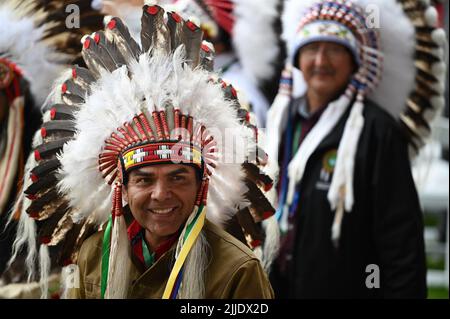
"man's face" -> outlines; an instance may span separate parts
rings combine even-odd
[[[139,224],[146,229],[147,233],[154,241],[159,242],[172,235],[183,225],[193,210],[195,203],[197,192],[200,184],[197,178],[195,168],[186,165],[176,164],[163,164],[159,165],[148,166],[133,170],[129,174],[128,184],[124,188],[124,194],[129,204],[132,214]]]
[[[308,90],[313,90],[315,94],[326,96],[331,98],[335,97],[345,89],[349,83],[355,69],[355,65],[351,53],[342,45],[330,42],[315,42],[304,46],[300,51],[298,63],[308,87]]]

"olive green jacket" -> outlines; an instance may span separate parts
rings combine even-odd
[[[273,298],[274,294],[266,274],[259,261],[248,247],[211,222],[206,221],[203,231],[209,244],[210,258],[206,274],[205,295],[207,299],[239,298],[264,299]],[[175,248],[175,244],[171,249],[159,258],[149,269],[145,270],[141,264],[132,258],[131,277],[132,281],[128,298],[161,298],[163,294],[173,263]],[[100,298],[101,266],[101,260],[103,232],[99,232],[87,239],[83,244],[80,252],[78,264],[80,276],[80,289],[71,289],[70,296],[74,298]]]

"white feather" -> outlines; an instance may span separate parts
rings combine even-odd
[[[120,217],[116,217],[111,236],[111,243],[109,260],[108,277],[107,286],[105,294],[105,298],[110,299],[126,299],[128,296],[128,288],[130,284],[129,280],[130,270],[130,246],[127,237],[127,230],[125,220],[123,214]]]
[[[91,7],[95,10],[101,11],[100,10],[102,9],[103,5],[102,0],[92,0],[91,5]]]
[[[8,269],[16,259],[18,254],[25,245],[26,244],[33,243],[35,242],[36,230],[35,232],[34,221],[25,213],[21,213],[19,221],[17,227],[17,235],[12,246],[12,252],[10,260],[8,262]],[[27,258],[27,262],[29,260],[33,262],[27,263],[27,271],[29,282],[34,276],[35,269],[34,264],[36,253],[36,247],[35,243],[32,247],[28,246],[28,249],[30,258]],[[31,252],[34,255],[30,255]]]
[[[26,272],[28,275],[28,283],[34,278],[36,269],[35,268],[35,263],[37,255],[36,242],[36,228],[35,221],[31,218],[29,218],[25,208],[31,204],[30,200],[26,198],[24,193],[22,192],[16,202],[14,212],[17,211],[18,205],[21,205],[20,218],[18,224],[17,235],[12,246],[12,252],[10,260],[8,262],[9,267],[13,263],[21,249],[26,245],[28,249],[26,260]],[[24,173],[24,189],[28,188],[32,181],[29,177],[31,170],[36,164],[33,153],[29,155],[26,163]],[[9,222],[12,222],[13,215],[11,214],[9,218]]]
[[[447,36],[444,30],[440,28],[438,29],[433,30],[431,34],[433,41],[441,47],[447,50],[448,50],[447,45]]]
[[[349,117],[346,122],[343,135],[339,144],[336,160],[336,164],[333,175],[332,181],[327,195],[332,211],[336,209],[340,200],[344,201],[346,211],[350,212],[352,209],[354,201],[353,182],[355,159],[358,143],[364,124],[363,112],[364,106],[362,102],[357,101],[353,105]],[[341,194],[341,189],[345,189],[345,194]]]
[[[293,46],[295,41],[294,40],[296,36],[296,32],[301,19],[304,15],[309,7],[318,1],[316,0],[286,0],[284,6],[283,17],[282,15],[283,30],[282,37],[286,43],[287,47],[288,56],[288,60],[291,61],[292,59]]]
[[[279,94],[276,97],[274,102],[268,113],[268,117],[272,121],[268,121],[267,130],[267,134],[265,134],[271,138],[266,138],[265,151],[268,153],[269,163],[267,168],[265,168],[265,172],[271,176],[277,176],[279,170],[278,163],[279,151],[279,147],[281,140],[282,133],[286,125],[288,119],[289,113],[289,108],[290,96]]]
[[[425,18],[428,26],[432,27],[436,27],[438,23],[438,14],[436,8],[435,8],[431,6],[427,8],[427,9],[425,12]]]
[[[45,101],[42,105],[41,110],[46,106],[63,103],[61,93],[61,85],[67,80],[72,78],[72,69],[70,68],[65,68],[67,69],[63,70],[53,78],[50,80],[51,86],[51,87],[50,91],[48,95],[45,99]]]
[[[106,15],[105,17],[104,15],[103,22],[103,23],[105,26],[109,24],[109,23],[114,17],[110,15]]]
[[[144,2],[146,5],[153,6],[157,4],[158,4],[158,0],[145,0]]]
[[[40,278],[40,282],[39,280],[41,291],[41,299],[48,299],[49,281],[50,265],[51,267],[50,255],[48,246],[46,245],[41,244],[40,246],[39,253],[39,260]]]
[[[368,97],[374,100],[377,104],[389,112],[394,118],[398,118],[400,113],[404,112],[404,104],[415,85],[415,69],[413,60],[415,49],[415,29],[411,22],[405,14],[400,4],[395,1],[382,1],[360,0],[356,2],[361,4],[363,8],[370,4],[376,4],[382,14],[380,14],[380,23],[381,45],[384,56],[383,71],[380,86]]]
[[[437,62],[432,65],[432,72],[436,77],[440,78],[446,73],[447,69],[447,67],[445,63],[441,61],[442,62]]]
[[[264,229],[265,237],[263,249],[262,259],[263,266],[267,273],[270,273],[271,266],[278,254],[280,246],[280,230],[275,215],[263,221],[263,225]]]
[[[79,285],[80,277],[79,271],[79,267],[75,264],[69,264],[69,265],[62,267],[61,272],[60,282],[61,286],[61,299],[68,299],[70,298],[69,293],[71,289],[75,289],[80,286]]]
[[[192,248],[189,253],[184,265],[184,272],[182,284],[179,293],[178,298],[185,299],[205,299],[205,279],[207,272],[207,268],[210,262],[209,244],[205,236],[203,231],[201,231]],[[193,277],[197,280],[192,280]]]
[[[431,123],[434,118],[435,118],[436,114],[436,110],[432,109],[427,109],[423,111],[423,116],[425,120],[429,123]],[[427,134],[425,135],[429,135],[430,134],[429,130],[426,130]]]
[[[37,256],[36,238],[37,236],[36,224],[34,220],[25,215],[24,220],[24,235],[27,241],[28,253],[25,262],[26,267],[28,276],[27,279],[28,282],[31,282],[35,275],[35,264]]]
[[[289,104],[291,100],[292,88],[289,88],[287,92],[279,91],[271,107],[268,112],[267,117],[271,119],[268,123],[265,136],[270,137],[264,139],[263,147],[268,155],[269,161],[268,165],[264,170],[268,175],[274,178],[278,176],[279,170],[278,164],[280,139],[287,123],[289,115]],[[292,79],[292,68],[288,65],[283,72],[283,77],[286,79]],[[276,191],[273,195],[273,200],[276,200]]]
[[[140,44],[141,19],[142,11],[142,6],[132,4],[125,1],[120,2],[116,1],[115,6],[115,12],[119,12],[119,16],[127,27],[129,28],[130,34],[136,42]],[[155,4],[147,4],[150,6]],[[158,1],[153,1],[156,2]]]
[[[188,20],[190,21],[198,27],[202,26],[201,25],[200,19],[199,18],[195,16],[190,16]]]
[[[445,101],[444,97],[440,96],[435,96],[431,98],[431,104],[435,110],[440,110],[444,107],[445,103]]]
[[[219,225],[223,225],[227,221],[238,211],[238,205],[244,201],[244,195],[247,189],[242,181],[244,176],[240,165],[230,164],[218,166],[214,172],[213,176],[211,178],[208,195],[208,206],[210,202],[216,204],[213,206],[208,208],[207,214],[207,218]]]
[[[39,146],[43,143],[43,140],[42,135],[40,130],[37,130],[34,134],[32,142],[32,147],[35,148]]]
[[[234,13],[236,20],[233,30],[233,36],[232,40],[239,60],[243,67],[244,73],[252,82],[256,84],[269,79],[273,76],[275,71],[273,63],[277,58],[280,50],[277,43],[278,39],[274,29],[274,24],[278,15],[277,5],[281,4],[279,0],[266,0],[262,4],[260,0],[234,0],[235,6]]]

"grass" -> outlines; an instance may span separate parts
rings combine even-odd
[[[427,227],[436,227],[439,223],[439,216],[436,214],[429,214],[425,213],[424,216],[424,226]]]
[[[432,256],[427,256],[427,267],[428,269],[439,270],[444,270],[445,268],[445,261],[444,257],[437,258]]]
[[[445,268],[445,255],[433,253],[434,254],[428,253],[426,258],[427,266],[428,270],[439,270],[443,271]],[[445,286],[437,287],[428,287],[428,299],[449,299],[449,290]],[[425,213],[424,216],[424,223],[425,227],[438,227],[441,222],[442,222],[442,218],[439,214],[435,214]]]
[[[449,292],[447,288],[443,287],[429,287],[428,290],[428,299],[449,299]]]

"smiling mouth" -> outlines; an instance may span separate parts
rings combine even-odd
[[[167,215],[175,211],[176,209],[176,207],[171,207],[173,208],[156,209],[149,209],[150,212],[155,214],[158,215]]]
[[[334,73],[334,71],[327,69],[314,69],[313,71],[312,69],[312,74],[317,75],[333,75]]]
[[[328,72],[315,72],[314,75],[317,76],[333,76],[333,74]]]

